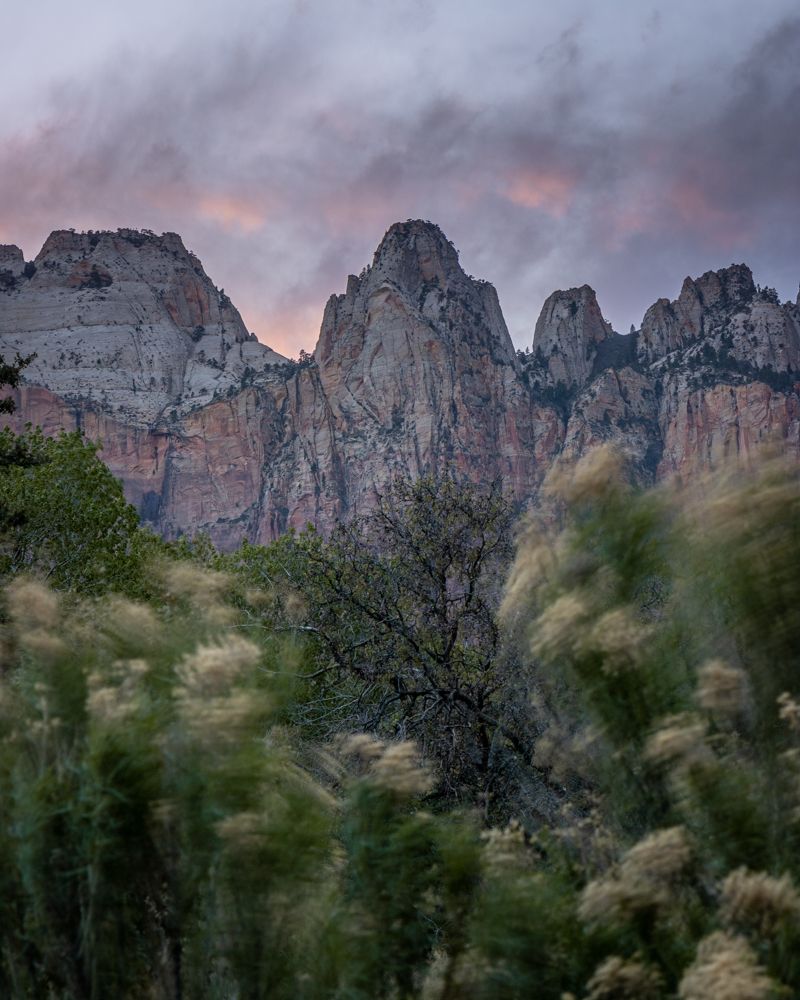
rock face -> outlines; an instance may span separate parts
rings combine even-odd
[[[175,412],[179,416],[231,390],[238,391],[246,371],[285,361],[248,334],[238,313],[224,293],[217,290],[205,274],[199,260],[186,250],[179,236],[169,233],[160,236],[120,229],[115,233],[53,232],[34,261],[26,265],[17,247],[0,247],[0,273],[7,276],[0,288],[0,339],[3,345],[37,356],[27,372],[26,381],[46,386],[66,401],[96,407],[128,425],[147,427]]]
[[[0,247],[0,349],[38,355],[25,374],[12,424],[39,423],[49,433],[77,427],[104,443],[102,455],[146,520],[169,537],[206,529],[225,548],[246,538],[263,542],[310,521],[324,529],[370,505],[393,476],[450,467],[475,480],[499,479],[522,503],[532,496],[556,457],[578,456],[600,441],[616,440],[631,453],[644,480],[687,473],[733,453],[747,455],[767,438],[781,438],[788,450],[800,454],[800,303],[779,303],[774,291],[757,289],[749,269],[742,264],[685,281],[677,301],[660,300],[646,312],[640,331],[621,337],[604,320],[594,292],[589,286],[556,292],[544,304],[529,353],[514,351],[493,286],[464,274],[456,251],[438,227],[424,221],[392,225],[368,267],[327,303],[315,355],[290,363],[249,336],[229,298],[216,289],[176,234],[56,232],[33,262],[26,264],[18,247]]]
[[[546,301],[536,324],[533,341],[533,351],[540,366],[547,369],[547,383],[563,386],[567,390],[583,387],[590,379],[599,348],[613,335],[610,325],[604,320],[593,289],[586,285],[579,288],[554,292]]]
[[[512,479],[522,475],[533,443],[528,424],[523,419],[528,402],[519,378],[519,364],[492,285],[467,277],[459,266],[457,253],[438,229],[428,224],[413,222],[391,227],[376,253],[372,265],[358,278],[350,277],[345,295],[331,297],[325,309],[319,341],[314,355],[320,388],[326,400],[341,460],[351,465],[358,479],[353,499],[372,493],[395,471],[415,475],[450,462],[467,474]]]
[[[675,352],[696,346],[701,360],[717,360],[721,353],[723,364],[733,361],[755,370],[772,370],[780,373],[795,371],[800,367],[800,347],[797,310],[788,303],[782,308],[774,291],[756,289],[750,269],[743,265],[735,265],[716,272],[708,272],[696,280],[686,278],[677,301],[660,300],[646,312],[638,340],[637,355],[644,364],[651,364]]]

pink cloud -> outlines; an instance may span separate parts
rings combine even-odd
[[[385,227],[387,218],[393,219],[397,211],[403,216],[403,197],[393,197],[391,192],[365,188],[351,191],[340,190],[327,193],[320,202],[320,212],[327,226],[334,232],[371,231]]]
[[[504,190],[505,197],[513,203],[525,208],[543,210],[552,216],[561,217],[568,211],[576,184],[573,178],[560,171],[524,168],[510,175]]]
[[[260,341],[286,357],[297,357],[301,349],[312,352],[317,342],[324,304],[319,302],[303,304],[291,309],[265,309],[262,302],[251,301],[246,295],[238,295],[237,304],[248,330],[254,332]]]
[[[215,194],[201,196],[198,201],[198,210],[202,217],[228,231],[240,230],[245,233],[252,233],[262,228],[267,218],[264,208],[254,200],[234,195]]]

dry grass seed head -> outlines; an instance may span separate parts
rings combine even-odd
[[[787,724],[790,729],[796,733],[800,732],[800,704],[792,696],[789,692],[783,692],[777,699],[778,711],[779,719]]]
[[[602,877],[587,884],[580,898],[578,911],[581,919],[588,924],[598,924],[608,919],[619,924],[639,913],[668,906],[673,898],[673,883],[685,870],[691,859],[691,849],[683,827],[673,827],[651,833],[628,851],[617,866]]]
[[[124,641],[139,647],[149,648],[158,642],[161,636],[161,624],[155,612],[145,604],[134,602],[118,596],[113,596],[108,600],[106,618],[108,631]]]
[[[747,677],[741,669],[732,667],[719,658],[715,658],[706,662],[698,671],[697,702],[705,710],[721,716],[734,717],[743,711],[747,702]]]
[[[421,762],[417,745],[409,740],[396,743],[388,744],[381,755],[372,765],[371,774],[376,784],[401,796],[409,796],[423,795],[429,792],[433,786],[432,776],[428,768]]]
[[[668,898],[662,887],[655,885],[647,879],[620,878],[618,872],[613,870],[606,876],[588,883],[581,894],[578,906],[578,915],[583,922],[590,925],[600,925],[605,923],[622,924],[635,915],[662,907],[668,902]]]
[[[707,749],[705,743],[706,727],[704,722],[688,712],[663,719],[660,726],[650,737],[645,748],[645,757],[655,763],[669,765],[686,765],[701,759],[706,755]]]
[[[668,882],[678,877],[687,869],[692,857],[692,850],[685,830],[681,825],[655,831],[644,838],[631,848],[624,856],[621,865],[623,876],[639,876],[658,883]]]
[[[335,744],[344,756],[353,758],[357,763],[363,766],[368,766],[381,756],[385,747],[385,743],[373,735],[366,733],[357,733],[341,737]]]
[[[92,720],[97,723],[105,725],[112,725],[126,720],[134,714],[136,707],[136,703],[129,690],[123,685],[112,686],[108,685],[95,685],[90,688],[87,698],[87,709]]]
[[[758,963],[756,955],[744,939],[718,930],[701,941],[694,961],[686,970],[679,985],[678,997],[682,1000],[761,1000],[767,1000],[774,995],[774,983]]]
[[[202,612],[207,625],[226,625],[235,620],[236,616],[234,609],[224,603],[225,598],[232,588],[232,582],[228,575],[220,572],[198,567],[188,562],[167,563],[161,570],[168,596],[178,600],[185,600]]]
[[[251,849],[259,846],[263,841],[263,818],[259,813],[252,811],[242,811],[219,821],[214,827],[221,840],[230,846],[240,849]]]
[[[510,868],[518,868],[530,861],[530,853],[527,848],[524,830],[518,820],[513,820],[504,828],[492,828],[482,833],[481,838],[484,842],[483,854],[484,862],[490,871],[506,870]]]
[[[259,647],[252,642],[236,634],[231,634],[212,642],[200,644],[193,653],[186,655],[176,668],[178,678],[188,694],[209,695],[218,695],[226,690],[247,671],[256,667],[260,659],[261,653]]]
[[[624,469],[625,461],[619,450],[610,444],[605,444],[593,449],[575,464],[564,462],[557,463],[545,479],[543,490],[546,495],[569,504],[585,503],[603,497],[612,489],[625,483]]]
[[[202,603],[211,600],[219,600],[230,587],[230,579],[226,574],[200,567],[190,562],[178,561],[167,563],[162,570],[163,579],[169,595],[174,597]]]
[[[42,583],[32,578],[23,577],[15,580],[5,589],[9,614],[16,627],[21,631],[57,628],[60,618],[59,597]]]
[[[544,610],[535,623],[531,643],[531,648],[534,655],[548,657],[571,654],[579,648],[586,623],[590,615],[590,609],[583,597],[573,591],[560,596]]]
[[[718,475],[709,481],[711,502],[698,490],[696,505],[703,530],[721,537],[735,537],[743,542],[749,538],[758,543],[761,527],[786,524],[786,513],[796,507],[798,499],[797,473],[784,459],[762,463],[756,475],[748,474],[743,476],[741,466],[733,463],[724,477]]]
[[[276,601],[276,593],[274,589],[270,587],[252,587],[245,591],[244,597],[246,602],[256,610],[261,610],[266,609],[274,605]]]
[[[292,621],[298,622],[302,620],[307,611],[306,603],[302,595],[294,590],[290,590],[284,595],[283,604],[285,612]]]
[[[217,745],[239,740],[243,730],[248,729],[262,714],[266,707],[264,699],[257,692],[239,689],[217,697],[209,696],[197,697],[195,693],[187,695],[184,691],[178,694],[178,709],[185,725],[192,736],[210,745]]]
[[[752,872],[743,867],[730,873],[722,883],[721,915],[726,924],[754,930],[765,936],[773,935],[783,921],[796,921],[800,916],[800,896],[788,873],[776,878],[764,872]]]
[[[149,664],[143,658],[114,660],[106,676],[96,671],[87,677],[87,709],[92,720],[99,724],[110,725],[123,721],[134,715],[140,703],[140,693],[139,682],[149,670]]]
[[[32,629],[21,634],[19,638],[21,647],[28,652],[44,662],[54,663],[66,656],[69,652],[69,647],[59,636],[40,628]]]
[[[657,1000],[661,995],[663,981],[658,970],[635,959],[627,959],[617,956],[610,956],[596,969],[587,985],[588,993],[587,1000]]]
[[[629,608],[619,607],[606,612],[593,626],[586,639],[586,645],[602,654],[604,672],[613,675],[635,666],[641,657],[651,632],[647,626],[638,621]]]
[[[527,607],[532,598],[536,595],[540,587],[551,578],[557,565],[557,561],[552,547],[542,535],[538,527],[525,533],[518,546],[516,555],[510,571],[499,613],[501,619],[508,622],[518,609]]]

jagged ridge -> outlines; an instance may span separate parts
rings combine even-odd
[[[437,225],[413,219],[389,228],[370,265],[327,302],[314,357],[297,367],[251,338],[228,297],[216,289],[176,234],[56,232],[28,266],[17,247],[0,248],[0,343],[7,348],[40,353],[22,391],[17,422],[41,422],[48,430],[79,425],[104,441],[104,456],[145,516],[167,535],[206,529],[224,546],[246,537],[262,541],[311,520],[323,529],[369,504],[397,471],[414,475],[449,464],[476,480],[500,479],[522,502],[531,497],[556,457],[579,455],[601,440],[618,440],[632,453],[644,478],[689,472],[731,452],[747,453],[768,435],[778,434],[796,454],[799,435],[796,374],[800,365],[800,304],[780,304],[772,290],[758,290],[745,264],[686,280],[676,301],[660,300],[646,312],[640,331],[622,337],[604,320],[595,293],[587,286],[552,293],[542,308],[529,354],[514,351],[493,286],[465,275],[455,249]]]

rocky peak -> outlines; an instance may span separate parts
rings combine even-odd
[[[735,309],[744,307],[751,302],[756,293],[756,288],[750,268],[745,264],[735,264],[719,270],[705,272],[701,277],[694,279],[687,277],[684,281],[678,300],[686,313],[690,313],[697,305],[706,310],[717,308]]]
[[[652,364],[677,351],[702,351],[702,357],[707,363],[742,364],[752,369],[772,369],[777,372],[796,370],[800,360],[800,334],[797,328],[797,320],[790,309],[781,306],[773,292],[756,288],[750,268],[743,263],[714,271],[709,271],[695,279],[686,277],[677,300],[659,299],[645,314],[637,346],[638,359],[644,364]]]
[[[756,288],[751,271],[744,263],[715,271],[708,271],[698,278],[686,277],[674,308],[687,338],[694,339],[701,336],[712,318],[722,312],[728,314],[744,308],[751,302],[756,293]]]
[[[116,282],[128,286],[136,277],[144,281],[163,305],[173,322],[195,341],[206,327],[222,324],[233,341],[240,343],[250,338],[239,314],[225,294],[216,288],[206,274],[199,259],[186,249],[179,235],[169,232],[158,235],[147,230],[119,229],[115,231],[78,232],[71,230],[54,231],[47,239],[35,261],[38,273],[35,281],[39,287],[66,288],[80,292],[108,288]]]
[[[341,477],[349,477],[352,504],[363,504],[375,488],[399,468],[413,476],[451,461],[476,474],[478,466],[504,476],[521,459],[520,431],[501,429],[502,421],[514,422],[517,405],[527,412],[528,399],[518,375],[519,364],[492,285],[469,276],[461,269],[455,250],[438,227],[417,221],[392,226],[379,246],[371,266],[348,278],[346,292],[328,300],[315,353],[316,369],[307,376],[317,398],[325,398],[326,432],[335,438],[350,467],[341,466]],[[487,439],[507,435],[507,449],[497,449],[486,465],[484,449]]]
[[[349,275],[344,295],[332,296],[327,303],[315,356],[321,366],[328,366],[359,355],[368,343],[375,344],[394,330],[410,335],[415,331],[427,341],[434,339],[449,350],[459,341],[489,353],[504,364],[516,366],[516,355],[501,312],[496,292],[490,283],[469,277],[460,266],[457,251],[438,226],[421,220],[411,220],[390,227],[377,249],[371,266],[364,269],[359,276]]]
[[[112,232],[57,230],[49,236],[32,265],[22,265],[26,280],[15,279],[0,284],[0,330],[19,351],[38,355],[25,374],[26,380],[43,385],[67,399],[94,403],[134,424],[146,426],[167,414],[209,402],[216,396],[239,387],[244,371],[254,372],[286,359],[251,339],[237,310],[206,274],[199,259],[186,249],[178,234],[122,229]],[[16,248],[6,249],[6,257],[18,268],[22,257]]]
[[[552,385],[560,384],[569,389],[585,385],[590,378],[599,346],[613,335],[612,327],[604,320],[594,291],[588,284],[577,288],[556,291],[549,296],[536,323],[532,347],[535,359],[547,368]]]
[[[16,288],[18,281],[30,276],[32,272],[32,266],[25,263],[23,254],[20,248],[14,245],[0,245],[0,292],[7,292]]]
[[[389,228],[374,254],[372,268],[390,276],[412,292],[423,283],[438,283],[443,286],[452,278],[459,278],[464,274],[459,265],[458,252],[439,227],[432,223],[420,220],[410,220],[405,223],[396,223]]]

